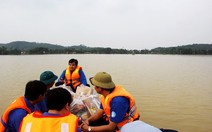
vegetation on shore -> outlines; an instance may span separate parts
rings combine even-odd
[[[4,44],[0,44],[0,55],[12,55],[33,54],[173,54],[194,55],[212,55],[212,44],[194,44],[181,46],[171,47],[160,47],[149,50],[147,49],[140,50],[136,49],[132,50],[122,49],[113,49],[109,47],[104,48],[102,47],[88,47],[84,45],[73,46],[69,46],[65,47],[60,45],[55,44],[41,43],[32,42],[20,41],[15,41],[10,43]]]

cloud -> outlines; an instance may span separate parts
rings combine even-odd
[[[63,45],[84,44],[88,46],[93,46],[119,48],[141,49],[148,48],[153,48],[161,46],[174,46],[192,43],[211,43],[212,21],[211,9],[212,5],[212,1],[208,0],[147,0],[135,0],[131,1],[127,0],[59,0],[16,0],[12,1],[8,0],[2,0],[0,7],[0,14],[1,18],[0,25],[1,42],[9,42],[15,40],[20,40],[55,43]]]

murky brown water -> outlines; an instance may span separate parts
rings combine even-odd
[[[1,83],[0,91],[1,95],[0,102],[0,114],[4,113],[3,112],[10,103],[19,96],[23,94],[25,85],[29,80],[38,79],[41,72],[45,70],[51,70],[59,76],[64,68],[66,67],[69,59],[72,58],[77,58],[85,73],[88,78],[95,75],[96,72],[105,71],[111,74],[115,83],[121,85],[131,93],[135,98],[143,121],[160,128],[169,128],[176,129],[180,132],[212,132],[212,72],[212,56],[190,56],[168,55],[33,55],[27,56],[0,56],[0,85]]]

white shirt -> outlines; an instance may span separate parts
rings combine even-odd
[[[126,124],[122,127],[120,131],[123,132],[162,132],[161,130],[157,128],[146,123],[139,120],[132,122]]]

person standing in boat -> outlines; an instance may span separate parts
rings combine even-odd
[[[16,99],[5,111],[1,117],[0,130],[2,132],[17,132],[19,131],[19,127],[23,118],[28,114],[34,112],[34,105],[42,100],[47,89],[47,88],[43,82],[36,80],[32,81],[30,81],[26,84],[24,97],[22,96]]]
[[[83,71],[81,66],[78,65],[78,60],[76,59],[70,59],[68,63],[68,64],[67,68],[63,71],[58,80],[59,83],[65,83],[66,86],[70,86],[72,88],[73,92],[76,92],[77,86],[81,85],[82,84],[86,86],[90,86],[87,83],[86,77]]]
[[[135,100],[133,98],[130,93],[128,93],[125,89],[120,86],[114,84],[112,80],[111,75],[105,72],[98,72],[94,77],[90,78],[90,81],[93,86],[98,94],[101,94],[101,99],[100,97],[101,102],[100,109],[81,124],[81,128],[84,132],[88,131],[97,132],[103,132],[108,131],[112,132],[116,131],[120,131],[121,127],[126,124],[126,123],[136,121],[134,120],[139,120],[140,115],[139,114],[135,104]],[[101,119],[105,117],[103,116],[106,115],[106,119],[109,121],[107,123]]]
[[[48,91],[52,86],[53,86],[58,77],[51,71],[44,71],[44,72],[40,74],[40,81],[42,81],[46,86]],[[43,112],[47,112],[47,108],[46,103],[44,98],[43,100],[35,105],[35,110],[39,111],[43,113]]]
[[[71,95],[69,91],[68,90],[61,87],[59,87],[47,91],[45,97],[48,110],[48,112],[42,113],[38,112],[38,111],[28,115],[24,118],[22,123],[20,127],[20,132],[61,132],[81,132],[81,130],[78,125],[79,121],[79,118],[73,114],[70,113],[70,104],[71,104],[73,100]]]

